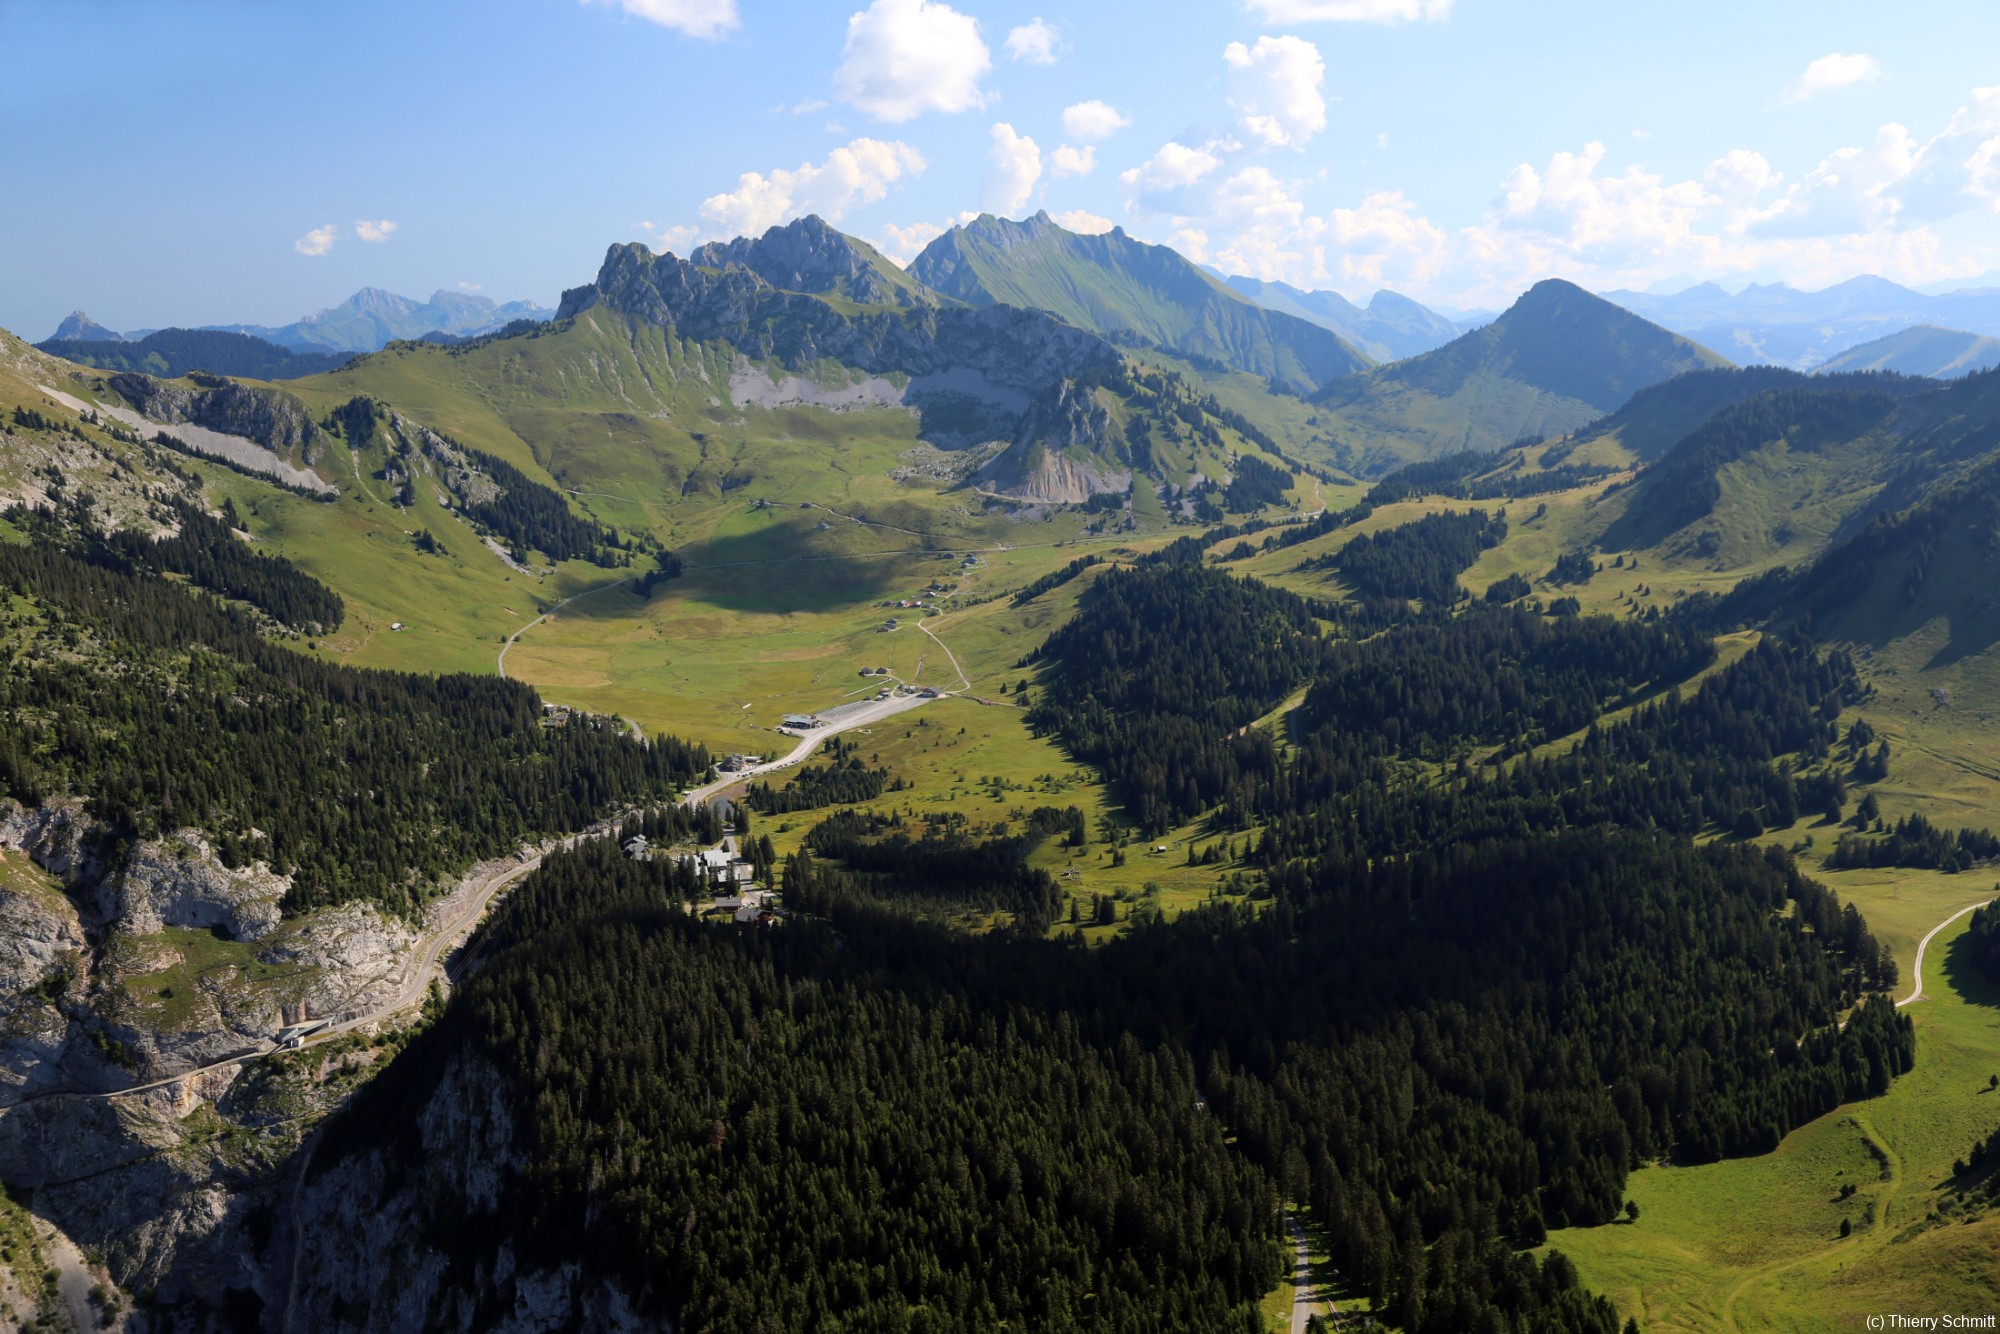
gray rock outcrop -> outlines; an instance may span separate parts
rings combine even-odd
[[[319,431],[302,401],[275,389],[247,387],[221,377],[195,374],[188,377],[194,387],[126,371],[109,377],[108,386],[150,419],[167,423],[189,423],[225,434],[243,437],[283,454],[306,447],[318,439]]]

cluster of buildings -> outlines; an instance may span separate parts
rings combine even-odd
[[[701,916],[726,918],[742,925],[772,925],[778,921],[776,891],[755,883],[755,866],[725,846],[676,855],[676,865],[692,866],[700,879],[710,887],[712,896],[708,903],[695,909]],[[654,854],[646,835],[636,835],[621,845],[627,856],[635,860],[651,860]]]
[[[940,582],[934,581],[914,598],[884,600],[877,605],[886,608],[905,610],[913,609],[927,611],[934,609],[934,600],[950,591]]]

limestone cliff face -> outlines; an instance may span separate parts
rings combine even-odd
[[[752,357],[777,360],[793,369],[824,357],[873,373],[903,372],[915,377],[963,368],[973,368],[1014,389],[1033,393],[1068,375],[1116,369],[1123,358],[1108,342],[1039,312],[1017,308],[872,310],[847,313],[817,296],[777,288],[747,268],[709,271],[671,255],[654,255],[641,244],[612,246],[594,284],[565,293],[560,315],[565,319],[601,305],[654,325],[674,328],[682,337],[729,342]]]
[[[1011,444],[976,475],[983,485],[1037,503],[1075,505],[1099,493],[1128,491],[1133,483],[1131,470],[1117,468],[1110,415],[1087,388],[1066,379],[1031,402]]]
[[[1086,495],[1084,475],[1107,473],[1107,460],[1085,458],[1103,443],[1103,412],[1064,397],[1073,385],[1114,382],[1122,375],[1124,356],[1109,342],[1039,311],[1006,305],[971,309],[940,303],[920,287],[901,285],[839,233],[812,219],[756,241],[704,247],[691,262],[635,244],[612,246],[594,284],[565,293],[559,318],[575,318],[601,308],[693,340],[726,342],[750,359],[802,374],[828,359],[872,377],[899,374],[908,378],[900,400],[918,412],[926,439],[947,449],[1015,440],[1023,452],[1037,445],[1071,456],[1082,468],[1050,491]],[[988,475],[987,484],[1006,489],[1017,470]],[[860,309],[832,298],[876,303]]]
[[[340,1074],[372,1064],[373,1050],[314,1052],[207,1070],[214,1062],[265,1049],[280,1027],[303,1014],[334,1018],[371,1012],[400,992],[418,935],[411,926],[357,903],[286,921],[278,908],[289,881],[260,865],[226,868],[199,831],[185,830],[127,847],[93,825],[82,803],[69,799],[30,808],[0,802],[0,1181],[35,1190],[36,1208],[85,1248],[104,1256],[126,1290],[154,1290],[163,1307],[200,1312],[251,1308],[282,1288],[291,1252],[270,1256],[279,1197],[291,1187],[300,1137],[355,1086]]]
[[[79,915],[63,895],[50,889],[44,879],[15,864],[18,853],[0,859],[0,1088],[17,1095],[47,1081],[60,1058],[70,1030],[61,1005],[70,1000],[86,970],[87,941]]]
[[[319,432],[303,402],[279,390],[247,387],[221,377],[196,374],[189,377],[194,387],[130,372],[110,376],[109,386],[141,413],[160,422],[193,424],[229,435],[245,437],[282,454],[304,449],[318,440]]]
[[[587,1329],[618,1333],[662,1328],[638,1317],[629,1296],[608,1282],[585,1279],[575,1265],[541,1269],[521,1264],[507,1244],[473,1258],[454,1257],[454,1242],[498,1223],[508,1184],[528,1167],[515,1137],[514,1092],[491,1064],[472,1054],[454,1055],[396,1147],[344,1153],[334,1141],[319,1149],[291,1211],[298,1264],[289,1301],[294,1317],[310,1311],[312,1330],[396,1333],[479,1328],[521,1334]]]
[[[118,876],[116,916],[123,931],[140,935],[156,933],[167,926],[220,931],[235,940],[258,941],[274,933],[282,919],[280,904],[291,884],[290,877],[273,874],[262,862],[233,870],[222,865],[200,830],[184,829],[168,838],[143,842],[131,849]]]

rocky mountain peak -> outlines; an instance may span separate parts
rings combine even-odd
[[[93,320],[83,310],[74,310],[58,326],[50,341],[59,340],[119,342],[126,341],[124,335],[106,328]]]
[[[712,242],[697,248],[688,259],[700,268],[725,269],[733,265],[747,270],[778,289],[817,295],[836,295],[867,304],[910,306],[930,304],[924,292],[871,247],[835,229],[815,214],[770,229],[758,238],[740,237],[728,242]]]

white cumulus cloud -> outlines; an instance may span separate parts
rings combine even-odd
[[[1895,188],[1910,175],[1918,160],[1920,145],[1904,126],[1890,123],[1879,128],[1873,145],[1837,149],[1769,206],[1755,210],[1739,221],[1739,228],[1756,235],[1797,237],[1866,232],[1893,225],[1902,205]]]
[[[1685,179],[1630,162],[1598,141],[1514,167],[1480,217],[1442,224],[1400,192],[1380,190],[1326,205],[1307,202],[1328,176],[1290,180],[1261,165],[1219,165],[1236,150],[1224,142],[1195,150],[1176,144],[1126,175],[1134,215],[1154,220],[1165,240],[1200,262],[1306,287],[1337,287],[1356,299],[1383,285],[1431,301],[1500,307],[1542,277],[1564,276],[1595,290],[1647,287],[1668,279],[1783,280],[1810,290],[1870,272],[1912,285],[1971,276],[2000,265],[2000,241],[1967,234],[1948,242],[1931,224],[1949,217],[2000,215],[2000,87],[1975,89],[1944,126],[1927,139],[1896,123],[1791,172],[1752,147],[1731,148]]]
[[[1721,199],[1734,200],[1753,198],[1781,182],[1782,178],[1760,152],[1740,148],[1731,150],[1709,165],[1703,175],[1703,183]]]
[[[1206,148],[1192,148],[1170,140],[1144,163],[1121,174],[1120,178],[1126,185],[1148,191],[1163,191],[1194,185],[1221,165],[1221,159]]]
[[[1095,235],[1110,232],[1116,225],[1111,219],[1079,209],[1055,213],[1052,217],[1057,224],[1072,232],[1084,235]]]
[[[850,16],[842,62],[834,76],[841,97],[877,120],[900,124],[930,111],[953,113],[983,107],[987,99],[980,82],[991,69],[991,58],[974,19],[936,0],[877,0],[867,9]]]
[[[309,231],[293,243],[294,250],[302,255],[318,257],[328,253],[338,237],[338,228],[334,225],[328,224]]]
[[[1786,93],[1785,100],[1794,103],[1803,102],[1818,94],[1876,80],[1881,76],[1881,67],[1874,57],[1864,54],[1833,53],[1812,61]]]
[[[1449,17],[1452,0],[1248,0],[1247,7],[1252,14],[1272,23],[1294,23],[1324,21],[1339,22],[1393,23],[1419,20],[1440,21]]]
[[[1323,266],[1317,243],[1324,221],[1310,217],[1294,186],[1263,166],[1250,166],[1234,173],[1217,186],[1205,238],[1211,249],[1211,261],[1227,271],[1269,279],[1283,279],[1318,270]]]
[[[735,0],[581,0],[586,4],[595,4],[619,9],[633,16],[694,37],[716,39],[740,26]]]
[[[927,165],[922,155],[907,143],[863,137],[833,150],[822,164],[806,163],[795,169],[743,173],[735,190],[710,196],[698,206],[706,235],[723,237],[758,234],[786,220],[809,212],[836,222],[855,206],[882,200],[897,181],[923,173]]]
[[[1089,146],[1079,147],[1062,144],[1049,155],[1048,163],[1051,174],[1058,177],[1087,175],[1095,168],[1095,149]]]
[[[1101,100],[1090,100],[1068,106],[1062,113],[1061,119],[1065,133],[1069,138],[1087,143],[1105,140],[1132,123],[1129,117]]]
[[[1546,238],[1572,257],[1594,263],[1625,263],[1700,247],[1695,223],[1699,214],[1718,200],[1698,181],[1669,182],[1634,165],[1615,177],[1599,174],[1608,152],[1602,142],[1591,142],[1580,153],[1556,152],[1543,171],[1523,162],[1504,180],[1498,218],[1501,227]]]
[[[384,219],[375,221],[357,220],[355,224],[355,231],[358,238],[366,242],[386,242],[398,229],[398,223]]]
[[[1316,45],[1295,36],[1264,36],[1247,48],[1242,42],[1230,42],[1222,53],[1230,71],[1230,103],[1239,113],[1241,126],[1252,139],[1268,147],[1300,146],[1326,126],[1326,103],[1320,90],[1326,68]]]
[[[1895,186],[1904,217],[1934,219],[1968,208],[1981,208],[2000,214],[2000,86],[1973,89],[1971,104],[1958,109],[1945,129],[1918,150],[1907,177]]]
[[[983,189],[983,203],[988,210],[1007,217],[1022,212],[1031,198],[1042,173],[1042,154],[1034,139],[1018,134],[1010,124],[1002,122],[992,125],[989,155],[990,170]]]
[[[1005,41],[1005,50],[1011,60],[1038,65],[1050,65],[1057,61],[1061,48],[1060,30],[1037,16],[1028,23],[1011,29]]]
[[[1334,260],[1330,268],[1336,280],[1358,287],[1423,287],[1445,268],[1451,258],[1451,238],[1398,190],[1367,193],[1355,209],[1335,208],[1329,216],[1328,246]]]

